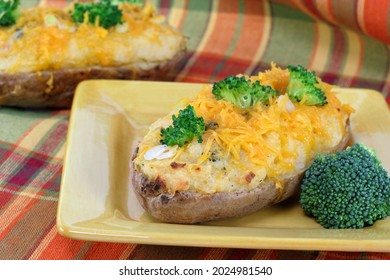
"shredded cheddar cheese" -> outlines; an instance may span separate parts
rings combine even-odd
[[[205,119],[205,123],[214,122],[218,124],[218,129],[207,131],[203,138],[207,139],[202,156],[198,162],[203,162],[210,154],[213,142],[222,148],[226,155],[231,155],[237,163],[241,164],[244,155],[255,165],[267,168],[269,176],[277,176],[288,170],[292,171],[296,166],[296,162],[301,153],[296,147],[302,147],[306,158],[310,158],[312,154],[316,153],[333,142],[332,138],[334,125],[326,123],[324,118],[338,121],[341,129],[339,135],[345,135],[344,125],[345,117],[351,112],[349,107],[342,104],[329,89],[326,93],[328,106],[311,106],[303,105],[303,101],[295,105],[295,109],[290,112],[285,109],[286,100],[278,104],[277,100],[273,100],[268,107],[259,103],[247,110],[243,110],[224,100],[215,100],[210,87],[204,87],[192,103],[197,114]],[[280,92],[284,93],[289,80],[288,70],[283,70],[273,65],[272,70],[255,76],[249,77],[252,81],[259,80],[264,84],[268,84]],[[291,146],[291,141],[297,141],[298,145]]]
[[[136,63],[145,62],[157,63],[171,59],[185,44],[183,36],[165,23],[165,19],[157,16],[153,7],[146,5],[142,9],[138,5],[128,4],[122,4],[123,18],[124,23],[120,26],[116,26],[109,29],[87,23],[77,24],[72,21],[69,12],[70,7],[63,9],[51,7],[36,7],[28,9],[24,9],[22,15],[11,28],[0,28],[0,70],[9,73],[18,72],[22,73],[56,69],[77,68],[96,66],[116,67]]]

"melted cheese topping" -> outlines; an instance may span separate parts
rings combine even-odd
[[[171,114],[156,122],[140,146],[140,153],[135,160],[136,166],[142,161],[142,171],[153,178],[159,177],[164,179],[169,187],[174,191],[182,189],[193,189],[199,192],[213,193],[219,191],[229,191],[254,188],[267,178],[277,178],[281,181],[286,177],[296,174],[306,169],[317,154],[328,152],[338,145],[346,133],[345,125],[352,110],[348,105],[342,105],[332,91],[330,86],[324,83],[320,83],[326,95],[328,104],[324,106],[308,106],[301,103],[294,103],[293,108],[285,92],[289,79],[288,70],[283,70],[273,65],[271,70],[249,78],[253,81],[260,80],[262,84],[267,84],[280,91],[280,96],[271,101],[268,107],[259,103],[250,108],[243,110],[224,100],[216,100],[212,94],[210,86],[205,86],[193,101],[186,102],[193,106],[197,115],[203,117],[206,124],[211,123],[218,124],[216,128],[207,130],[203,136],[203,142],[198,144],[196,140],[180,149],[174,158],[163,161],[144,162],[141,155],[151,147],[158,144],[160,137],[160,129],[170,124]],[[173,170],[169,167],[170,162],[186,163],[185,167],[178,170]]]
[[[66,9],[60,9],[49,7],[37,7],[25,10],[14,26],[7,28],[0,28],[0,70],[6,72],[32,72],[50,69],[81,68],[85,67],[98,66],[114,67],[133,64],[140,65],[146,69],[151,68],[157,63],[172,59],[177,52],[186,47],[184,37],[167,24],[163,16],[157,16],[154,9],[147,5],[142,9],[138,5],[125,4],[121,5],[124,23],[107,30],[97,25],[92,25],[87,23],[77,24],[72,21],[69,12],[70,7]]]

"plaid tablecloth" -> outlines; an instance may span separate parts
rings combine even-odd
[[[175,79],[179,82],[209,82],[237,73],[255,73],[269,67],[272,60],[283,67],[290,64],[301,64],[317,72],[325,81],[347,87],[362,87],[377,90],[390,102],[390,0],[384,0],[281,0],[277,1],[247,0],[155,0],[150,2],[175,26],[188,36],[189,51]],[[181,247],[79,241],[61,237],[56,230],[56,214],[70,110],[51,111],[47,110],[40,111],[0,108],[0,259],[390,259],[390,253],[303,251]],[[68,1],[56,0],[22,0],[22,6],[45,5],[66,6]]]

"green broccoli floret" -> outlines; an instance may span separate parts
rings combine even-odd
[[[292,101],[299,102],[304,99],[304,105],[313,105],[322,106],[328,103],[326,97],[324,93],[321,89],[317,87],[318,83],[317,78],[315,73],[309,71],[300,65],[296,66],[287,66],[290,74],[290,80],[286,90],[289,97]]]
[[[75,3],[73,8],[70,12],[72,20],[77,23],[83,23],[87,17],[89,24],[95,24],[98,20],[99,25],[107,29],[118,24],[123,24],[122,16],[122,12],[117,5],[113,5],[110,0],[102,0],[99,2]]]
[[[212,88],[212,92],[216,99],[220,100],[222,99],[231,103],[241,108],[246,108],[250,107],[254,105],[259,101],[265,105],[268,105],[269,99],[277,95],[278,91],[274,90],[269,86],[264,86],[259,83],[259,81],[252,83],[243,76],[239,77],[235,76],[230,76],[220,81],[214,83]]]
[[[202,136],[205,130],[205,125],[203,117],[197,117],[194,110],[194,106],[189,105],[184,109],[179,111],[178,116],[172,115],[173,124],[165,129],[161,129],[161,138],[160,143],[170,146],[178,145],[180,147],[189,142],[195,137],[197,137],[197,141],[200,143],[203,141]]]
[[[0,3],[0,26],[2,26],[6,27],[11,26],[15,23],[21,12],[20,11],[19,4],[20,6],[20,0],[1,0]]]
[[[385,170],[382,166],[380,161],[372,150],[362,144],[357,143],[353,146],[348,148],[344,151],[333,154],[317,156],[312,164],[305,173],[303,179],[301,187],[300,202],[303,209],[306,214],[315,218],[323,227],[336,229],[353,228],[361,228],[372,224],[377,220],[384,218],[390,214],[390,178]]]

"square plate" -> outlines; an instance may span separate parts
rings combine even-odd
[[[130,182],[129,162],[138,140],[146,133],[150,124],[158,118],[168,113],[179,99],[185,97],[192,98],[204,85],[182,83],[128,81],[103,81],[84,81],[77,89],[72,109],[69,128],[57,217],[57,227],[60,233],[67,237],[84,240],[169,245],[213,247],[307,250],[374,251],[390,252],[390,218],[378,221],[373,226],[361,229],[341,230],[324,229],[311,218],[304,215],[296,197],[244,217],[217,221],[196,225],[183,225],[162,223],[154,220],[142,209],[135,197]],[[342,102],[351,104],[356,110],[351,119],[353,143],[359,141],[375,148],[386,169],[390,171],[390,160],[387,145],[390,138],[390,114],[384,98],[376,91],[361,89],[338,89],[337,93]]]

